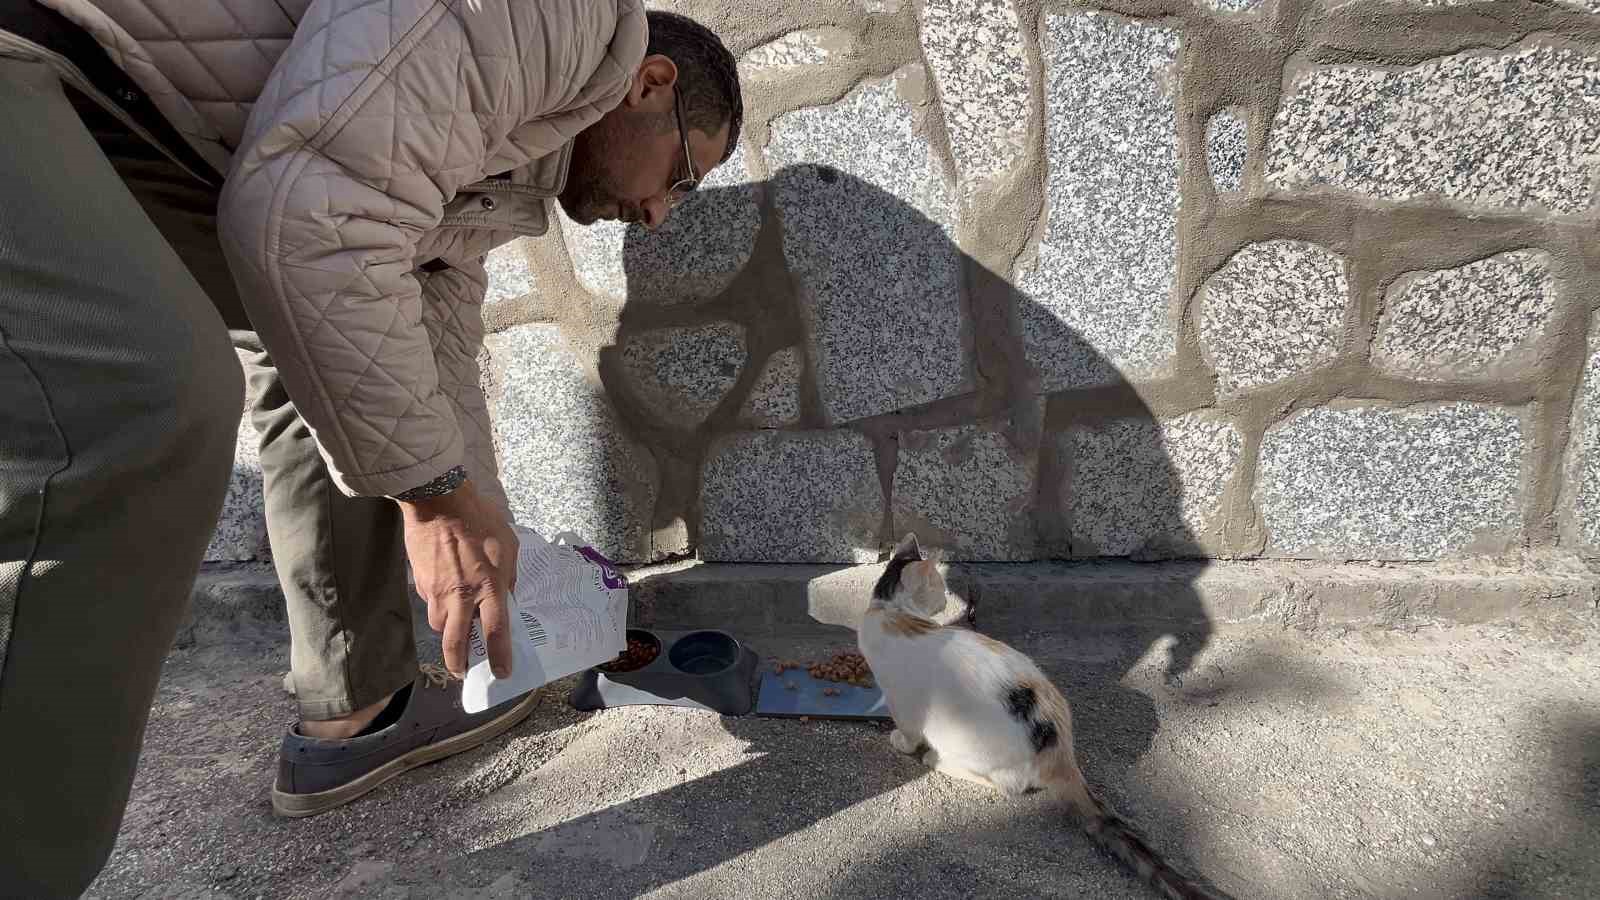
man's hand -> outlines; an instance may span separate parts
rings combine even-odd
[[[511,675],[512,659],[508,609],[516,574],[517,538],[499,509],[482,498],[469,480],[450,493],[413,502],[402,502],[406,547],[418,591],[427,603],[430,627],[442,634],[445,666],[453,676],[465,677],[470,627],[474,612],[480,617],[492,673],[499,679]]]

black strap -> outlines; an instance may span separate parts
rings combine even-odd
[[[111,58],[90,34],[57,12],[30,0],[23,2],[0,2],[0,29],[22,37],[64,57],[78,67],[94,88],[158,141],[162,148],[208,185],[219,189],[223,182],[222,174],[200,155],[164,116],[151,100]]]
[[[421,271],[428,273],[435,273],[450,268],[450,265],[441,258],[435,258],[424,263],[419,267]]]

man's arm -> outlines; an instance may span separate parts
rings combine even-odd
[[[394,496],[431,483],[463,463],[463,440],[447,398],[441,394],[414,271],[416,241],[442,219],[444,205],[465,185],[556,149],[622,99],[645,42],[640,0],[478,0],[472,2],[321,0],[311,6],[258,101],[225,186],[219,212],[219,235],[251,317],[342,491],[355,496]]]
[[[540,3],[320,0],[311,6],[255,107],[221,199],[218,234],[253,321],[303,419],[310,425],[336,486],[349,495],[403,497],[407,548],[420,592],[429,603],[431,624],[446,634],[446,665],[461,673],[471,615],[480,609],[495,670],[510,670],[504,599],[511,586],[516,541],[502,514],[460,478],[465,443],[440,380],[423,317],[419,283],[413,273],[417,240],[438,224],[449,199],[492,167],[509,168],[557,148],[620,99],[627,89],[627,56],[643,53],[643,12],[637,0],[544,0]],[[626,17],[634,28],[624,36],[617,26]]]

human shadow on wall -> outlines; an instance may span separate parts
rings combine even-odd
[[[831,166],[799,165],[782,168],[766,182],[703,190],[656,233],[632,227],[623,246],[629,294],[650,300],[625,306],[615,341],[603,351],[600,368],[611,402],[627,409],[653,453],[698,476],[724,436],[751,431],[746,401],[772,354],[797,345],[805,363],[797,390],[801,414],[789,431],[856,430],[874,437],[890,500],[875,538],[883,552],[910,529],[953,562],[991,566],[1015,561],[1136,556],[1145,559],[1199,557],[1198,542],[1185,523],[1180,476],[1153,423],[1157,417],[1110,361],[1054,313],[959,249],[946,229],[903,198]],[[653,330],[723,323],[741,326],[749,353],[726,397],[696,426],[655,394],[641,394],[625,359],[629,343]],[[1160,641],[1173,639],[1164,673],[1177,682],[1207,642],[1211,624],[1192,582],[1202,562],[1168,564],[1177,577],[1149,596],[1061,596],[1072,611],[1054,621],[1117,629],[1130,653],[1106,664],[1106,682],[1114,685]],[[912,444],[926,461],[933,436],[974,421],[1001,434],[1038,475],[1030,496],[1005,498],[963,457],[971,448],[955,440],[940,454],[956,475],[915,501],[901,501],[894,468]],[[670,298],[670,285],[693,268],[698,244],[708,232],[695,217],[722,213],[752,199],[762,206],[762,225],[748,263],[725,289],[703,300]],[[938,317],[951,312],[966,319],[948,331],[958,336],[970,390],[948,397],[906,380],[898,367],[945,349]],[[1046,347],[1059,368],[1100,374],[1106,380],[1083,390],[1058,392],[1047,407],[1026,347]],[[905,402],[851,421],[834,414],[832,391],[873,391]],[[1008,639],[1035,630],[1024,611],[982,605],[983,628]],[[1144,727],[1125,749],[1129,758],[1147,748],[1155,723],[1140,695],[1112,705],[1125,728],[1131,707],[1144,707]],[[692,543],[699,543],[711,526],[698,502],[667,513],[688,519]],[[776,501],[758,514],[783,523],[796,513]],[[843,562],[786,555],[781,547],[760,562]],[[947,285],[968,295],[959,304],[931,292]],[[758,476],[779,484],[785,474],[769,471]]]
[[[911,526],[955,563],[991,566],[998,557],[971,548],[1022,545],[1027,559],[1097,556],[1073,527],[1072,513],[1095,520],[1096,535],[1151,532],[1135,542],[1148,553],[1178,555],[1194,543],[1183,525],[1179,476],[1154,429],[1106,429],[1105,412],[1121,421],[1150,422],[1153,413],[1124,382],[1099,386],[1083,410],[1059,398],[1045,407],[1027,371],[1018,322],[1025,314],[1045,325],[1032,336],[1088,370],[1116,371],[1082,336],[960,250],[944,227],[896,195],[835,169],[802,164],[780,170],[766,183],[702,189],[658,232],[629,228],[623,254],[631,299],[623,314],[614,345],[602,351],[600,369],[608,397],[656,459],[664,478],[693,486],[675,496],[665,487],[654,526],[681,517],[693,545],[705,534],[698,477],[721,436],[751,429],[744,403],[771,355],[797,343],[804,358],[794,430],[851,429],[872,437],[883,479],[892,484],[897,447],[928,439],[912,432],[975,421],[1006,436],[1012,456],[1046,477],[1021,498],[995,498],[959,440],[939,451],[957,476],[935,490],[933,508],[890,505],[871,535],[884,549]],[[627,822],[654,830],[653,863],[605,873],[610,890],[638,894],[703,872],[926,775],[921,765],[894,754],[878,728],[846,729],[724,718],[729,733],[750,744],[747,762],[475,853],[474,865],[522,864],[553,889],[535,857],[552,839]],[[1211,625],[1191,581],[1202,565],[1194,564],[1160,590],[1143,597],[1123,591],[1119,603],[1068,593],[1009,609],[977,597],[978,627],[1031,652],[1060,627],[1103,637],[1041,661],[1072,701],[1079,758],[1090,780],[1115,804],[1145,824],[1169,857],[1184,865],[1185,823],[1180,809],[1153,809],[1126,786],[1130,769],[1151,746],[1159,724],[1151,696],[1122,683],[1137,668],[1146,683],[1176,685],[1208,640]],[[641,392],[629,372],[628,345],[649,332],[720,322],[742,326],[748,355],[727,393],[709,413],[674,408],[658,393]],[[707,251],[695,243],[711,231],[703,220],[756,197],[762,221],[752,258],[725,289],[702,299],[661,298]],[[929,394],[900,367],[927,349],[918,342],[952,330],[941,317],[969,306],[927,289],[940,283],[974,294],[967,326],[956,324],[966,385],[955,397]],[[856,420],[835,422],[829,393],[880,385],[904,404]],[[833,789],[809,796],[794,790],[814,750],[860,760],[858,768],[828,773]],[[1072,434],[1101,448],[1122,441],[1111,463],[1075,471]],[[798,514],[774,494],[773,507],[752,512],[782,523]],[[804,587],[783,602],[788,622],[804,618]],[[1091,503],[1073,505],[1073,484],[1095,479]],[[841,562],[778,555],[765,562]],[[713,810],[719,822],[696,823],[696,812]],[[823,355],[814,349],[818,341],[834,341]],[[858,355],[840,357],[839,347],[856,347]],[[1052,604],[1048,619],[1031,618]],[[873,739],[857,753],[862,733]]]

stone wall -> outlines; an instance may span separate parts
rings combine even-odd
[[[571,528],[631,563],[690,553],[708,561],[863,563],[907,529],[959,560],[1017,561],[1105,556],[1413,560],[1551,552],[1600,558],[1600,1],[1404,2],[1108,0],[1092,8],[1035,0],[665,2],[714,26],[742,57],[748,117],[740,151],[659,233],[558,220],[550,237],[513,243],[492,254],[485,372],[505,483],[519,519],[547,534]],[[257,558],[263,551],[249,453],[245,449],[214,559]]]

